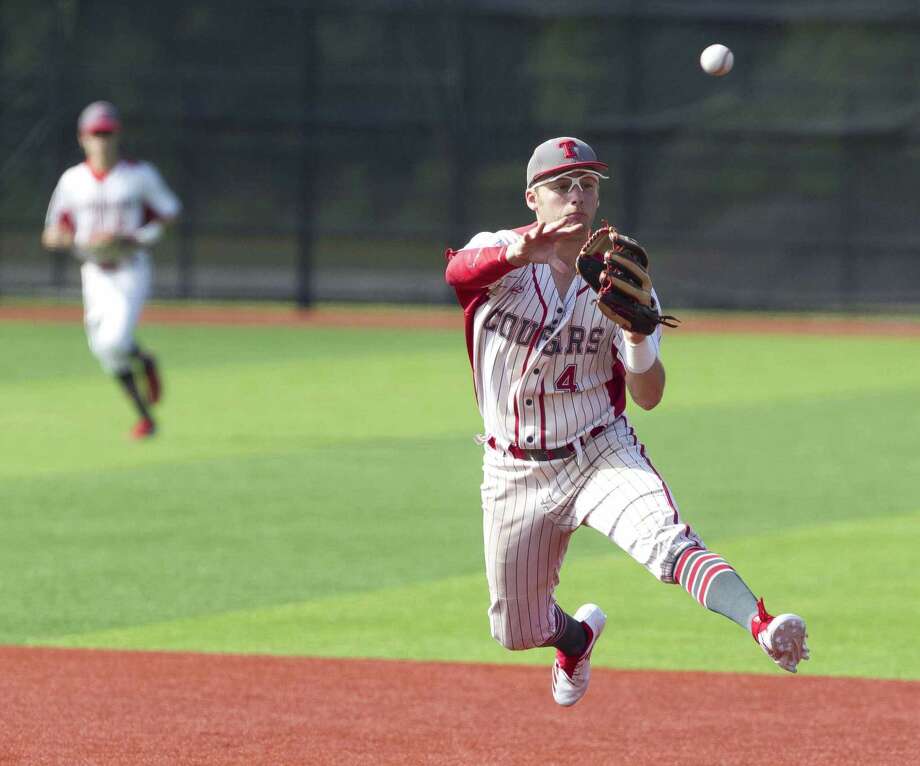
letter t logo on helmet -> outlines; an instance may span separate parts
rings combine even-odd
[[[608,168],[607,164],[599,161],[593,149],[585,142],[577,138],[569,136],[561,136],[546,140],[535,148],[527,165],[526,176],[526,188],[531,188],[535,183],[548,178],[553,175],[580,169],[596,173],[603,179]]]
[[[563,149],[565,158],[570,159],[577,158],[578,156],[576,146],[576,141],[568,139],[570,140],[565,140],[559,143],[558,146]]]

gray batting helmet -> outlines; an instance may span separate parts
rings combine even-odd
[[[528,163],[526,178],[528,188],[538,181],[551,175],[577,169],[583,169],[602,173],[608,169],[608,164],[599,161],[593,149],[582,140],[571,137],[557,137],[544,142],[536,147]]]

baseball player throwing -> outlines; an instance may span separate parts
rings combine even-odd
[[[552,671],[552,694],[559,705],[573,705],[585,694],[589,682],[591,653],[605,627],[606,616],[597,604],[583,604],[571,616],[555,602],[554,592],[571,534],[580,526],[589,526],[612,540],[662,582],[681,584],[700,604],[731,619],[747,631],[770,658],[783,669],[794,673],[800,661],[808,658],[805,622],[795,614],[770,615],[727,561],[709,549],[681,515],[670,489],[653,465],[625,413],[627,392],[637,405],[650,411],[662,400],[666,377],[659,352],[661,329],[648,336],[626,330],[598,308],[597,295],[573,267],[580,250],[588,238],[598,209],[600,183],[607,168],[583,140],[563,136],[539,144],[527,165],[524,198],[536,221],[518,229],[479,233],[461,251],[448,250],[447,282],[454,287],[466,321],[466,336],[478,405],[484,422],[483,521],[492,637],[512,651],[549,646],[557,649]]]
[[[131,433],[134,438],[151,437],[157,429],[149,408],[163,395],[161,379],[153,356],[140,348],[133,334],[151,287],[151,265],[148,249],[162,237],[164,226],[180,213],[180,202],[151,164],[121,159],[118,142],[122,124],[114,105],[100,101],[85,107],[78,120],[78,140],[86,156],[86,161],[63,172],[51,199],[41,243],[48,249],[71,249],[80,261],[85,326],[90,348],[106,372],[116,376],[140,416]],[[139,390],[134,369],[143,373],[144,393]]]

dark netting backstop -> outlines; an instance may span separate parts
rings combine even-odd
[[[912,0],[863,2],[800,0],[577,1],[552,5],[534,0],[309,2],[161,2],[151,7],[99,0],[7,1],[0,4],[0,292],[7,294],[73,294],[78,280],[74,262],[42,252],[38,240],[48,198],[61,171],[81,158],[75,140],[75,117],[87,102],[105,97],[121,107],[128,152],[155,162],[186,204],[183,219],[155,254],[159,297],[444,301],[452,297],[442,280],[444,247],[461,245],[476,231],[525,224],[532,216],[522,203],[524,166],[533,146],[553,135],[574,134],[590,142],[613,171],[602,193],[601,213],[648,245],[660,291],[669,306],[780,308],[913,307],[920,304],[920,232],[916,196],[920,183],[920,4]],[[724,79],[705,76],[697,65],[701,48],[718,40],[735,50],[736,69]]]

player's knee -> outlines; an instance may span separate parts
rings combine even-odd
[[[648,572],[659,581],[665,583],[669,583],[673,582],[673,557],[667,552],[663,552],[658,555],[650,557],[644,561],[640,561]]]
[[[516,651],[521,651],[534,648],[543,645],[530,637],[512,632],[506,628],[511,626],[503,626],[497,629],[493,624],[492,637],[507,650]]]
[[[513,651],[521,651],[548,645],[547,641],[552,638],[552,631],[549,625],[539,626],[523,624],[511,613],[493,606],[490,612],[491,636],[506,649]]]
[[[109,374],[120,374],[130,368],[130,356],[127,350],[122,346],[118,344],[111,344],[100,342],[90,344],[91,351],[100,364],[104,371]]]
[[[121,332],[114,335],[108,343],[109,354],[116,355],[125,358],[129,357],[135,345],[131,332]]]
[[[644,564],[645,568],[657,579],[664,583],[671,584],[675,583],[674,574],[674,569],[677,558],[687,547],[704,545],[701,539],[687,527],[682,527],[677,530],[663,530],[657,545],[653,548]]]
[[[112,374],[116,374],[124,371],[130,367],[130,356],[134,346],[131,335],[123,333],[99,333],[90,338],[89,343],[90,349],[105,371]]]

